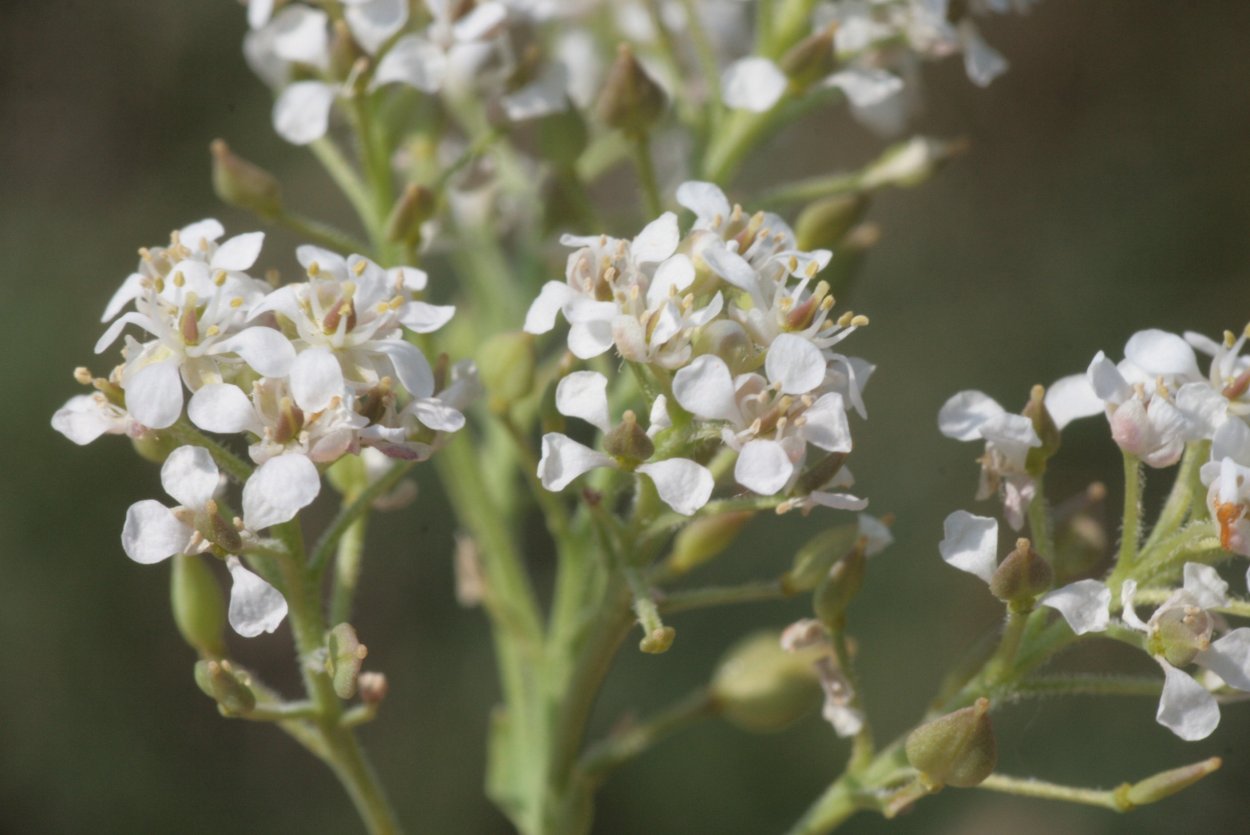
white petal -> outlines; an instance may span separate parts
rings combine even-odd
[[[661,217],[648,224],[631,243],[631,256],[637,264],[658,263],[672,256],[677,248],[680,238],[676,215],[672,212],[665,212]]]
[[[100,398],[95,395],[77,395],[65,403],[54,415],[51,422],[53,428],[78,445],[86,445],[107,433],[117,434],[124,430],[124,418],[117,418],[109,413],[110,409],[102,403]]]
[[[1105,631],[1110,621],[1109,609],[1111,601],[1111,592],[1103,582],[1086,578],[1050,592],[1039,600],[1039,604],[1058,610],[1076,635]]]
[[[546,433],[542,439],[542,454],[537,473],[544,487],[552,491],[561,491],[576,478],[586,472],[597,467],[616,465],[609,456],[591,449],[559,433]]]
[[[980,427],[986,420],[1004,413],[1003,407],[990,397],[982,392],[974,390],[967,390],[958,393],[949,398],[941,408],[938,417],[938,426],[941,433],[946,436],[961,441],[971,441],[981,439]]]
[[[695,269],[693,263],[686,254],[677,254],[663,261],[657,268],[647,291],[647,304],[650,309],[666,300],[670,293],[670,288],[679,292],[684,290],[692,284],[695,278]]]
[[[557,386],[555,398],[558,412],[567,416],[580,418],[595,426],[606,435],[612,429],[606,392],[607,380],[602,374],[592,371],[578,371],[570,374],[561,379]]]
[[[1221,461],[1226,458],[1230,458],[1235,462],[1250,464],[1250,428],[1242,420],[1226,420],[1213,434],[1210,456],[1212,461]]]
[[[465,419],[462,413],[436,398],[424,398],[413,401],[412,412],[421,424],[437,431],[448,432],[459,431],[464,425]]]
[[[149,317],[143,314],[131,311],[121,316],[110,325],[97,341],[93,349],[94,353],[99,354],[108,348],[118,337],[127,324],[135,324],[154,335],[158,333],[158,329]]]
[[[981,87],[986,87],[1009,68],[1005,57],[982,39],[971,21],[965,19],[960,26],[963,43],[965,71],[972,82]]]
[[[441,88],[447,69],[446,55],[437,45],[416,36],[406,36],[398,41],[379,62],[373,81],[373,87],[396,82],[405,83],[425,93],[434,94]]]
[[[1198,654],[1195,659],[1198,664],[1213,672],[1231,687],[1244,691],[1250,691],[1250,628],[1242,627],[1231,631],[1216,641],[1206,650]]]
[[[223,242],[213,256],[211,262],[211,268],[231,271],[245,271],[254,265],[263,245],[264,237],[264,232],[253,232],[237,235]]]
[[[288,375],[296,358],[296,352],[290,341],[279,331],[272,328],[258,326],[247,328],[215,344],[212,349],[211,354],[235,353],[263,377],[283,377]]]
[[[601,355],[612,347],[614,340],[612,319],[603,320],[588,320],[574,323],[570,328],[567,340],[569,350],[580,359],[590,359]]]
[[[336,95],[335,89],[320,81],[304,81],[290,85],[281,94],[275,103],[272,116],[274,129],[280,136],[293,144],[300,145],[308,144],[324,136],[328,129],[330,111]]]
[[[713,183],[697,181],[688,181],[678,187],[676,193],[677,202],[694,213],[702,225],[711,225],[719,216],[721,223],[730,216],[732,209],[723,191]]]
[[[406,391],[419,398],[430,397],[434,392],[434,381],[433,372],[425,356],[416,346],[401,340],[375,342],[372,347],[389,358],[400,383]]]
[[[853,106],[861,108],[868,108],[881,104],[902,91],[903,83],[901,79],[887,71],[876,69],[848,69],[836,73],[829,78],[827,83],[841,90]]]
[[[667,398],[663,395],[658,395],[652,404],[649,414],[647,435],[653,438],[661,431],[672,427],[672,422],[667,407]]]
[[[775,338],[768,349],[765,361],[765,371],[770,382],[780,384],[783,394],[804,394],[814,389],[823,382],[826,371],[826,361],[820,349],[806,339],[792,334],[783,333]]]
[[[1003,412],[986,420],[979,428],[980,433],[986,440],[996,444],[1022,447],[1039,447],[1042,443],[1030,419],[1022,415]]]
[[[695,462],[680,457],[641,465],[637,470],[651,478],[661,499],[679,514],[689,516],[704,506],[710,497],[714,487],[714,479],[709,470]]]
[[[769,110],[780,101],[788,86],[788,81],[784,73],[770,60],[760,57],[747,57],[732,64],[724,70],[721,80],[722,99],[727,107],[761,113]]]
[[[296,404],[303,410],[310,413],[324,410],[335,397],[342,397],[345,393],[345,384],[340,364],[332,352],[324,347],[313,347],[301,352],[292,365],[290,373],[290,388]]]
[[[874,516],[862,512],[858,517],[858,528],[860,536],[867,540],[866,551],[866,556],[873,556],[886,548],[893,543],[894,539],[890,527]]]
[[[209,451],[202,447],[186,445],[174,449],[166,459],[161,470],[161,481],[165,491],[184,507],[199,511],[211,500],[219,485],[220,473]]]
[[[988,583],[996,570],[998,547],[998,522],[992,518],[982,517],[960,510],[949,514],[944,523],[944,537],[938,546],[943,560],[955,567],[979,577]]]
[[[273,12],[274,0],[248,0],[248,6],[247,17],[250,28],[254,29],[258,29],[268,22]]]
[[[1087,378],[1095,395],[1104,401],[1118,404],[1132,396],[1132,389],[1115,364],[1108,359],[1103,352],[1099,351],[1091,362],[1087,370]]]
[[[837,493],[822,491],[813,491],[807,498],[813,504],[840,510],[859,511],[866,509],[869,503],[866,499],[846,493]]]
[[[539,295],[531,305],[527,313],[523,329],[526,333],[537,334],[546,333],[554,327],[557,315],[565,304],[573,298],[574,292],[565,282],[549,281],[544,284]]]
[[[224,234],[224,228],[218,220],[211,218],[207,218],[187,225],[179,229],[179,240],[186,246],[193,250],[202,251],[206,250],[209,244],[214,242]]]
[[[293,5],[285,8],[274,18],[271,25],[274,51],[285,61],[301,63],[319,67],[324,66],[328,57],[328,17],[324,12],[301,5]]]
[[[1193,349],[1182,337],[1157,329],[1138,331],[1128,341],[1125,347],[1125,357],[1149,375],[1168,375],[1199,376],[1196,358]]]
[[[142,293],[143,285],[146,279],[141,273],[131,273],[123,282],[119,288],[110,299],[100,320],[102,322],[107,322],[115,316],[130,302]]]
[[[710,270],[728,283],[753,295],[759,293],[759,276],[747,261],[737,253],[730,251],[721,241],[715,240],[698,252]]]
[[[1217,608],[1226,604],[1228,585],[1213,567],[1199,563],[1187,562],[1183,569],[1183,589],[1193,597],[1195,604],[1205,609]]]
[[[1140,619],[1135,612],[1134,601],[1137,588],[1137,581],[1131,580],[1125,580],[1121,588],[1122,619],[1127,625],[1136,630],[1146,632],[1150,630],[1147,624]]]
[[[186,550],[194,530],[180,521],[169,508],[154,500],[143,500],[132,505],[128,509],[121,539],[124,551],[134,561],[145,564],[157,563]]]
[[[852,440],[845,407],[842,396],[834,391],[821,397],[803,412],[804,424],[801,430],[802,438],[817,447],[830,452],[850,452],[852,448]]]
[[[215,383],[206,385],[193,394],[188,405],[188,416],[192,423],[204,431],[219,433],[251,432],[260,435],[262,428],[251,401],[239,387],[231,384]]]
[[[256,469],[243,488],[242,500],[245,526],[250,530],[255,531],[291,520],[301,510],[315,499],[320,489],[320,477],[314,464],[304,455],[288,453],[270,459]]]
[[[1175,668],[1165,662],[1160,662],[1164,670],[1166,679],[1156,717],[1158,722],[1186,741],[1195,741],[1203,739],[1210,735],[1218,725],[1220,719],[1218,706],[1213,695],[1186,673]]]
[[[177,361],[169,360],[146,366],[135,373],[125,384],[126,409],[140,424],[153,429],[167,428],[177,421],[181,414],[183,402],[183,389]]]
[[[774,495],[786,486],[794,472],[794,465],[781,444],[775,441],[758,439],[749,442],[742,448],[735,466],[735,479],[741,485],[761,495]]]
[[[507,10],[505,6],[496,2],[485,2],[477,5],[469,12],[456,20],[454,28],[454,35],[457,40],[464,42],[479,40],[493,34],[493,30],[506,20]]]
[[[288,606],[280,592],[257,575],[245,568],[237,558],[231,557],[226,561],[232,577],[232,586],[228,612],[228,620],[232,627],[239,635],[249,638],[275,631],[287,614]]]
[[[391,37],[402,29],[408,18],[408,0],[368,0],[368,2],[354,3],[345,6],[344,16],[354,38],[368,53],[373,54]]]
[[[562,64],[552,63],[547,66],[536,79],[502,98],[502,103],[506,116],[510,121],[517,122],[538,118],[565,111],[568,106],[568,71]]]
[[[422,302],[408,302],[399,320],[408,329],[420,334],[431,333],[440,329],[453,318],[456,308],[450,305],[444,306],[434,305]]]
[[[1073,420],[1100,414],[1104,411],[1104,403],[1094,392],[1086,374],[1077,374],[1064,377],[1054,382],[1045,392],[1044,405],[1060,431]]]
[[[688,365],[679,370],[673,378],[672,388],[674,397],[680,406],[695,416],[708,420],[724,420],[736,423],[742,420],[735,399],[735,391],[732,374],[726,363],[720,357],[709,354],[697,357]]]

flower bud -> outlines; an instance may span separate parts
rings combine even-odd
[[[282,213],[281,186],[273,175],[250,162],[239,157],[232,152],[224,140],[218,139],[211,142],[210,149],[213,160],[212,182],[217,196],[226,204],[250,211],[264,218],[274,218]]]
[[[631,411],[625,411],[621,422],[604,438],[604,447],[607,452],[628,468],[632,468],[649,459],[654,452],[654,444],[637,421],[635,414]]]
[[[862,587],[866,570],[867,557],[862,547],[855,547],[838,561],[816,589],[813,602],[815,614],[831,631],[837,631],[843,628],[846,608]]]
[[[874,189],[889,186],[909,188],[917,186],[928,180],[942,164],[966,150],[968,143],[961,141],[948,142],[924,137],[916,137],[891,147],[865,170],[861,178],[861,186],[866,189]]]
[[[640,651],[649,654],[662,654],[668,651],[675,639],[676,633],[675,628],[668,626],[660,626],[644,637],[640,643]]]
[[[1050,589],[1053,579],[1053,572],[1049,564],[1038,553],[1027,538],[1019,538],[1015,547],[999,565],[990,579],[989,587],[992,594],[1002,601],[1022,610],[1030,609],[1034,598]]]
[[[1135,784],[1123,786],[1115,792],[1117,799],[1130,807],[1145,805],[1157,802],[1186,788],[1218,770],[1223,765],[1220,757],[1213,757],[1203,761],[1169,770],[1145,779]]]
[[[726,362],[732,374],[736,375],[754,370],[760,365],[753,342],[745,330],[739,323],[724,319],[717,319],[700,329],[697,333],[693,342],[693,350],[697,355],[709,354],[716,355]]]
[[[658,121],[666,105],[666,96],[663,90],[639,64],[628,44],[621,44],[618,49],[617,57],[609,71],[598,100],[597,115],[604,124],[634,135],[644,134]]]
[[[796,484],[796,492],[800,494],[806,494],[824,487],[839,473],[848,454],[841,452],[833,452],[826,455],[802,473]]]
[[[746,522],[754,516],[754,511],[740,511],[695,519],[680,530],[674,541],[666,566],[671,573],[678,575],[685,574],[716,557],[731,545]]]
[[[922,725],[911,732],[906,741],[905,749],[908,762],[919,771],[921,780],[932,790],[948,785],[956,787],[975,787],[992,773],[996,765],[996,744],[989,716],[990,701],[980,697],[973,706],[959,710]]]
[[[195,664],[194,673],[196,683],[205,694],[217,701],[221,714],[228,716],[244,715],[252,711],[256,703],[256,698],[250,687],[250,683],[247,674],[234,668],[228,660],[201,660]]]
[[[864,193],[856,193],[836,195],[816,200],[805,207],[796,219],[795,232],[798,248],[805,251],[823,248],[838,250],[843,239],[863,218],[869,205],[869,198]]]
[[[387,220],[385,234],[388,241],[394,243],[403,243],[409,246],[416,246],[421,241],[421,226],[435,214],[437,203],[434,193],[427,187],[417,184],[410,184],[392,208]]]
[[[1037,384],[1031,390],[1030,399],[1022,411],[1022,415],[1031,419],[1035,431],[1042,442],[1041,446],[1030,448],[1026,460],[1026,471],[1036,478],[1044,474],[1047,460],[1057,453],[1061,444],[1060,431],[1044,404],[1045,388]]]
[[[801,87],[806,88],[833,73],[837,65],[833,37],[833,27],[827,28],[809,36],[796,44],[783,55],[779,62],[779,67],[792,82]]]
[[[359,640],[355,630],[349,623],[341,623],[331,629],[327,636],[326,672],[332,677],[335,693],[342,699],[350,699],[355,695],[362,663],[367,655],[367,649]]]
[[[378,672],[366,672],[359,675],[358,688],[361,701],[367,705],[376,706],[384,700],[389,690],[389,685],[385,674]]]
[[[751,635],[737,642],[721,660],[710,686],[711,697],[718,711],[732,724],[747,731],[764,732],[780,730],[808,713],[819,703],[821,691],[811,652],[788,652],[781,647],[779,632],[767,631]]]
[[[1152,621],[1152,629],[1148,649],[1152,654],[1161,656],[1174,666],[1181,667],[1191,663],[1197,654],[1207,649],[1214,629],[1214,618],[1205,610],[1198,606],[1182,605],[1162,609]]]
[[[827,577],[835,561],[849,552],[854,546],[859,534],[858,526],[853,524],[834,527],[815,535],[795,553],[790,569],[781,577],[782,586],[788,592],[813,591]]]
[[[501,411],[530,393],[533,385],[535,365],[534,337],[527,333],[516,331],[498,334],[488,340],[478,349],[477,362],[479,377],[489,396],[491,409]]]
[[[219,584],[202,556],[178,554],[173,557],[171,575],[171,605],[176,625],[185,640],[204,657],[219,658],[224,654],[224,630],[226,622],[226,603]]]

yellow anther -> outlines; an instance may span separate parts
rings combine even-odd
[[[1250,323],[1248,323],[1243,329],[1242,333],[1245,338],[1250,338]]]
[[[762,427],[762,421],[760,418],[756,418],[750,425],[748,428],[748,432],[753,435],[759,433]]]
[[[223,286],[227,278],[227,273],[224,271],[218,271],[213,277],[213,283],[218,287]]]
[[[788,269],[792,274],[798,270],[798,261],[797,257],[792,255],[788,260]]]
[[[145,247],[139,247],[138,253],[141,259],[147,262],[150,262],[154,259],[149,249]]]
[[[352,271],[357,277],[362,276],[368,265],[367,261],[361,260],[352,267]]]
[[[810,278],[815,276],[819,270],[819,264],[815,261],[810,261],[805,269],[806,276]]]
[[[1235,334],[1230,330],[1225,330],[1223,333],[1223,346],[1230,349],[1235,342]]]
[[[241,307],[244,303],[244,299],[241,297],[233,297],[228,301],[229,306],[233,309],[237,309]]]
[[[810,394],[805,394],[801,396],[800,401],[805,408],[811,406],[815,402],[815,398]]]
[[[211,325],[206,331],[206,336],[210,337],[214,337],[220,334],[222,329],[217,325]]]
[[[395,295],[387,304],[390,310],[397,310],[405,304],[405,300],[403,296],[399,295]]]
[[[243,521],[241,517],[235,516],[232,520],[232,524],[237,530],[242,531],[245,529]]]
[[[307,266],[307,274],[311,277],[318,277],[321,271],[320,265],[315,260]]]
[[[178,271],[173,274],[172,279],[173,285],[180,288],[185,285],[185,275],[180,271]]]
[[[869,325],[870,321],[869,317],[863,314],[852,317],[851,324],[856,327],[864,327]]]
[[[837,325],[840,327],[848,327],[855,317],[852,311],[845,311],[837,320]]]
[[[776,430],[779,435],[785,428],[788,421],[787,417],[783,416],[779,417],[776,423]]]
[[[792,422],[795,427],[800,427],[804,426],[808,422],[808,418],[804,415],[800,415],[794,418],[793,418]]]
[[[819,307],[822,311],[827,312],[832,309],[835,303],[833,296],[828,296],[821,300]]]
[[[80,366],[74,369],[73,374],[74,380],[83,385],[90,385],[93,381],[93,377],[89,370],[85,367]]]
[[[794,307],[794,298],[787,296],[781,299],[778,306],[782,313],[786,313]]]
[[[713,217],[712,222],[712,226],[715,228],[719,228],[724,222],[724,216],[717,212]]]

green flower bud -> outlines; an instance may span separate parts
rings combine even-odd
[[[862,547],[855,547],[838,561],[816,589],[813,601],[815,615],[832,631],[840,630],[845,620],[846,609],[862,587],[866,570],[867,557]]]
[[[179,555],[173,556],[171,575],[171,605],[176,625],[186,642],[203,656],[219,659],[224,653],[224,630],[226,622],[226,603],[219,583],[201,555]]]
[[[807,714],[819,704],[822,695],[811,652],[787,652],[781,646],[778,631],[755,633],[739,641],[725,655],[718,666],[710,686],[711,696],[716,707],[724,718],[741,729],[754,732],[768,732],[782,729]]]
[[[1019,538],[1015,547],[999,565],[992,576],[989,585],[991,593],[999,599],[1023,611],[1031,608],[1033,599],[1051,588],[1053,580],[1053,572],[1049,564],[1032,548],[1031,543],[1027,538]]]
[[[516,331],[498,334],[486,341],[478,350],[477,361],[479,377],[490,399],[491,408],[500,411],[528,395],[532,389],[536,362],[533,336],[527,333]]]
[[[726,319],[717,319],[700,329],[693,340],[693,350],[696,355],[711,354],[716,355],[726,362],[732,374],[736,375],[755,370],[761,364],[752,340],[740,324]]]
[[[668,626],[661,626],[650,633],[640,641],[640,651],[649,654],[662,654],[668,651],[675,639],[676,633],[675,628]]]
[[[854,227],[841,242],[837,249],[837,254],[822,274],[835,296],[843,296],[849,293],[859,272],[872,248],[876,246],[881,237],[881,230],[875,223],[867,222]]]
[[[865,169],[861,177],[861,186],[868,190],[890,186],[908,188],[920,185],[926,181],[946,162],[966,150],[968,143],[961,141],[948,142],[924,137],[915,137],[891,147]]]
[[[250,682],[246,673],[237,669],[227,660],[201,660],[195,664],[194,672],[196,683],[205,694],[217,701],[221,714],[228,716],[236,716],[245,715],[253,710],[257,700],[250,687]]]
[[[666,566],[669,571],[678,575],[685,574],[716,557],[732,544],[745,524],[755,515],[753,511],[740,511],[696,519],[682,528],[675,538]]]
[[[834,72],[837,66],[833,36],[833,26],[809,36],[796,44],[781,57],[779,67],[793,83],[805,88],[821,80]]]
[[[1174,666],[1182,667],[1192,662],[1196,655],[1209,647],[1215,624],[1212,616],[1199,606],[1181,605],[1160,610],[1152,620],[1152,628],[1148,649],[1152,654],[1161,656]]]
[[[805,251],[823,248],[839,250],[841,242],[854,226],[863,219],[870,202],[867,195],[858,193],[835,195],[812,202],[802,210],[796,221],[795,232],[798,248]]]
[[[1121,786],[1115,793],[1117,801],[1127,808],[1150,804],[1177,793],[1218,770],[1223,765],[1220,757],[1213,757],[1201,762],[1165,771],[1134,784]]]
[[[385,232],[387,241],[394,243],[403,243],[409,246],[415,246],[420,243],[422,225],[434,215],[437,207],[437,201],[433,192],[427,187],[417,184],[410,184],[392,208],[387,220]]]
[[[598,100],[597,115],[605,125],[636,135],[645,134],[658,120],[666,107],[666,97],[664,91],[649,75],[638,62],[628,44],[621,44],[618,48],[617,57],[609,71]]]
[[[367,655],[367,648],[359,640],[354,627],[347,623],[340,623],[328,632],[327,640],[326,672],[332,677],[334,690],[340,699],[350,699],[355,695],[362,663]]]
[[[922,782],[933,791],[947,784],[956,787],[975,787],[992,773],[996,765],[996,742],[988,713],[990,706],[988,699],[980,698],[973,706],[956,711],[920,726],[908,736],[905,746],[908,762],[919,771]]]
[[[1044,474],[1047,461],[1057,453],[1061,444],[1060,431],[1044,404],[1045,388],[1036,384],[1031,390],[1030,399],[1022,411],[1023,415],[1031,420],[1038,436],[1042,442],[1041,446],[1029,449],[1026,460],[1026,471],[1037,478]]]
[[[853,549],[860,533],[856,523],[834,527],[815,535],[795,553],[790,569],[782,576],[782,587],[790,592],[812,591],[825,580],[836,561]]]
[[[218,139],[211,142],[210,149],[213,160],[212,181],[217,196],[226,204],[250,211],[264,218],[273,218],[282,213],[281,185],[273,175],[250,162],[239,157],[232,152],[224,140]]]
[[[626,411],[620,423],[605,437],[604,444],[605,450],[627,468],[632,469],[650,458],[654,453],[654,444],[637,421],[635,414],[631,411]]]

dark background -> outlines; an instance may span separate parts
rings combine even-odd
[[[78,450],[47,426],[52,411],[78,390],[69,371],[90,361],[102,306],[134,263],[137,246],[163,243],[170,229],[213,215],[237,233],[256,224],[219,206],[209,189],[207,141],[219,135],[284,178],[290,200],[332,213],[339,200],[306,153],[285,144],[268,130],[269,95],[240,60],[244,13],[230,2],[50,1],[0,4],[0,305],[3,465],[0,527],[0,830],[17,833],[356,832],[358,823],[331,775],[274,728],[221,719],[191,681],[192,655],[174,631],[166,602],[168,567],[141,567],[124,558],[117,539],[127,505],[160,494],[157,472],[114,437]],[[1246,48],[1250,5],[1235,0],[1190,4],[1151,0],[1046,0],[1030,15],[989,20],[984,33],[1014,64],[988,91],[971,87],[956,60],[926,68],[929,109],[918,130],[972,139],[972,151],[920,190],[883,195],[871,212],[885,233],[851,302],[875,321],[846,347],[880,364],[867,396],[871,421],[858,427],[853,467],[876,512],[896,512],[898,544],[876,560],[852,616],[873,716],[884,739],[904,729],[922,709],[942,671],[998,614],[977,581],[943,566],[935,551],[943,516],[959,507],[973,508],[976,449],[939,437],[934,414],[951,392],[978,387],[1016,408],[1031,386],[1083,368],[1098,348],[1117,357],[1127,336],[1143,326],[1217,333],[1246,323],[1250,264],[1250,68]],[[356,624],[393,688],[380,720],[362,732],[397,806],[413,832],[480,833],[509,831],[481,794],[485,719],[497,693],[483,617],[453,601],[447,509],[432,482],[409,513],[378,518]],[[910,833],[1173,833],[1182,825],[1218,833],[1244,830],[1250,710],[1231,705],[1211,740],[1186,745],[1154,723],[1151,699],[1017,703],[996,715],[1003,772],[1104,787],[1218,753],[1226,769],[1189,793],[1130,817],[973,791],[948,791],[892,824],[863,815],[846,831]],[[789,824],[840,767],[846,749],[816,717],[777,735],[757,738],[712,722],[625,768],[602,793],[596,833],[776,832]],[[757,625],[781,626],[805,612],[798,602],[678,617],[675,650],[657,659],[625,651],[599,708],[599,730],[626,709],[654,709],[705,679],[725,646]],[[838,114],[780,140],[755,165],[752,183],[797,170],[786,160],[817,160],[828,170],[862,163],[879,143]],[[1118,502],[1118,457],[1100,420],[1072,427],[1052,478],[1056,499],[1104,478]],[[826,516],[756,525],[710,578],[770,577]],[[293,677],[285,633],[242,646],[239,655],[281,685]],[[1151,670],[1144,656],[1094,649],[1076,660],[1087,669]],[[273,236],[264,263],[289,266],[289,238]]]

